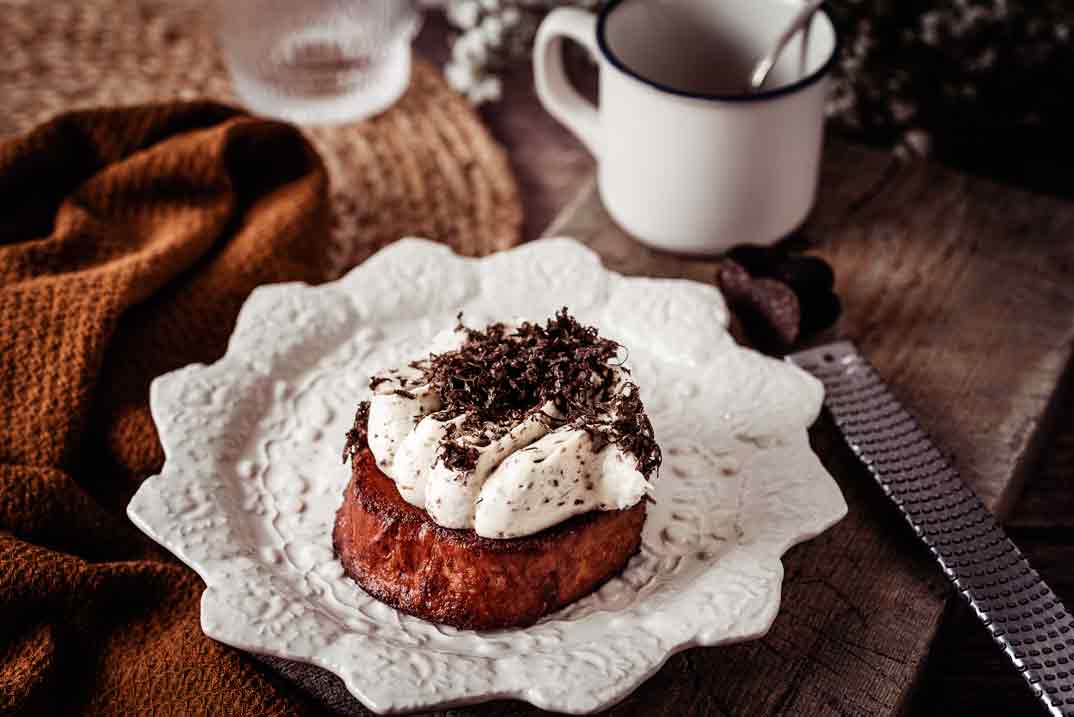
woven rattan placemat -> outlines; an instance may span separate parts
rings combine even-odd
[[[304,129],[328,165],[336,221],[331,240],[326,240],[326,278],[332,278],[391,241],[405,235],[419,235],[447,243],[462,254],[481,255],[519,242],[522,214],[517,188],[505,155],[464,100],[449,89],[437,70],[426,62],[416,60],[410,87],[400,102],[378,117],[362,122]],[[0,95],[5,109],[0,114],[0,135],[23,131],[61,111],[92,106],[204,97],[236,103],[210,28],[206,3],[187,0],[83,0],[73,3],[50,0],[0,0]]]

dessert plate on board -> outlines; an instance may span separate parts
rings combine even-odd
[[[237,648],[315,664],[338,675],[354,696],[375,712],[394,713],[504,698],[517,698],[547,709],[580,714],[602,709],[625,697],[678,650],[757,639],[767,631],[779,610],[783,552],[823,531],[847,513],[837,485],[810,449],[806,432],[823,403],[820,382],[790,365],[737,346],[727,331],[729,314],[717,289],[690,281],[624,277],[605,270],[596,255],[572,239],[545,239],[482,259],[461,258],[433,242],[407,238],[384,249],[338,281],[314,287],[292,282],[255,289],[241,311],[225,356],[212,365],[192,365],[158,378],[151,386],[151,408],[167,458],[162,472],[144,482],[127,509],[135,524],[197,572],[206,583],[200,619],[206,635]],[[371,375],[415,357],[462,310],[470,327],[513,318],[541,321],[565,306],[581,321],[623,344],[664,455],[639,554],[599,591],[526,628],[482,633],[437,625],[403,614],[371,598],[345,576],[332,551],[331,529],[350,471],[340,458],[345,435]]]

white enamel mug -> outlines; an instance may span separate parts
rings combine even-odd
[[[772,45],[802,4],[793,0],[610,0],[598,14],[564,7],[550,13],[539,28],[534,51],[535,84],[545,109],[578,136],[597,160],[599,193],[611,217],[630,234],[657,248],[688,254],[715,254],[739,244],[771,245],[788,235],[805,220],[816,198],[828,77],[838,50],[838,37],[830,16],[823,9],[815,15],[806,33],[799,33],[783,52],[762,91],[750,94],[746,90],[752,66]],[[565,37],[580,43],[599,61],[599,107],[594,107],[571,86],[564,72],[561,43]]]

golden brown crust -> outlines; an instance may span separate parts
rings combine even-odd
[[[358,452],[352,460],[352,476],[336,518],[332,541],[346,573],[374,597],[405,612],[433,621],[462,628],[487,629],[525,626],[593,591],[620,571],[639,548],[645,516],[645,501],[625,511],[590,511],[532,536],[499,540],[483,538],[471,530],[456,530],[439,527],[426,512],[402,500],[393,481],[379,470],[369,450]]]

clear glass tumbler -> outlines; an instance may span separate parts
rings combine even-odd
[[[409,83],[411,59],[410,45],[419,25],[419,13],[414,0],[215,0],[215,19],[220,44],[237,96],[254,112],[303,124],[338,123],[367,117],[386,109],[399,98]]]

